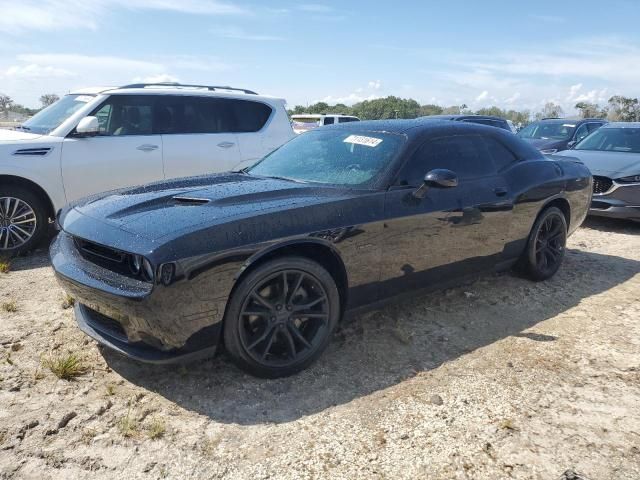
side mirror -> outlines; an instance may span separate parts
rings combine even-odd
[[[78,136],[84,137],[97,135],[99,132],[99,122],[97,117],[93,116],[88,116],[81,119],[76,128],[76,132]]]
[[[576,146],[578,142],[577,140],[574,140],[567,143],[567,147],[568,149],[572,149]]]
[[[423,198],[425,195],[428,188],[452,188],[458,186],[458,178],[455,172],[447,169],[435,169],[430,171],[425,175],[423,185],[413,193],[416,198]]]

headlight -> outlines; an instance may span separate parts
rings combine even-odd
[[[539,151],[544,154],[554,154],[558,152],[558,149],[544,149]]]
[[[624,177],[616,180],[619,182],[622,183],[640,183],[640,175],[634,175],[632,176]]]

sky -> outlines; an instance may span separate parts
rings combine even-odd
[[[383,2],[352,0],[312,2],[299,1],[167,0],[0,0],[0,91],[27,107],[38,107],[41,93],[64,94],[81,87],[124,84],[142,81],[169,81],[241,87],[284,98],[290,107],[318,102],[353,104],[362,100],[393,95],[446,106],[465,104],[474,110],[489,105],[537,112],[548,100],[561,104],[568,114],[580,100],[604,104],[613,95],[640,96],[640,0],[538,0],[529,3],[510,0],[437,0]]]

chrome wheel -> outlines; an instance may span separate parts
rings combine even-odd
[[[34,235],[37,229],[37,218],[34,209],[27,203],[19,198],[7,196],[5,197],[0,197],[0,250],[11,250],[20,248],[28,242]]]

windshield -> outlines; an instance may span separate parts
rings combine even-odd
[[[93,100],[94,96],[90,95],[66,95],[61,99],[39,112],[30,119],[17,128],[34,133],[43,134],[47,134],[56,128],[88,102]]]
[[[575,124],[562,122],[536,122],[520,130],[517,135],[522,138],[535,139],[552,139],[563,140],[571,138],[575,129]]]
[[[296,181],[366,187],[371,186],[377,178],[391,163],[405,141],[405,136],[395,134],[375,132],[359,132],[355,134],[345,129],[318,129],[295,138],[270,154],[257,164],[247,170],[249,174],[261,176],[285,178]]]
[[[597,130],[587,137],[574,147],[574,150],[583,150],[604,151],[619,152],[640,153],[640,128],[608,128],[602,128]]]

